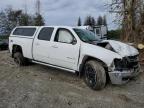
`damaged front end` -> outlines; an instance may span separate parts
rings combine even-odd
[[[118,59],[115,59],[114,62],[114,67],[112,71],[110,72],[109,73],[110,79],[113,85],[114,84],[123,84],[129,81],[129,79],[136,77],[139,73],[140,71],[140,66],[138,60],[138,55],[133,56],[123,57],[123,58],[122,60]]]
[[[130,79],[137,76],[138,75],[140,71],[139,56],[139,52],[133,47],[123,43],[116,41],[111,40],[107,40],[105,41],[104,41],[98,44],[100,46],[117,53],[123,58],[121,59],[114,59],[111,69],[111,71],[109,73],[110,79],[113,85],[114,84],[123,84],[129,81],[129,79]]]
[[[137,76],[140,72],[139,57],[139,53],[137,49],[129,45],[118,41],[112,40],[102,40],[104,41],[96,42],[91,43],[93,44],[106,49],[112,52],[113,52],[112,54],[111,56],[108,52],[108,55],[104,55],[109,58],[113,58],[112,62],[110,63],[112,64],[108,64],[108,71],[110,72],[108,72],[110,79],[113,85],[114,84],[123,84],[129,81],[129,79],[130,79]],[[115,53],[120,57],[118,57],[114,55],[113,55],[114,52]],[[109,61],[104,61],[107,62]],[[108,60],[107,58],[106,60]]]

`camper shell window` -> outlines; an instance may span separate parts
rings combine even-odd
[[[36,28],[16,28],[14,32],[13,31],[13,35],[20,36],[33,36],[36,30]]]

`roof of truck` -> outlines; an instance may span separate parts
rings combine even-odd
[[[20,28],[18,27],[22,28],[25,27],[29,28],[34,27],[53,27],[56,28],[54,27],[58,28],[62,27],[67,28],[75,28],[71,26],[18,26],[15,28]]]
[[[60,28],[67,28],[72,29],[72,28],[85,29],[78,26],[73,27],[75,26],[18,26],[15,28],[32,28],[33,27],[38,28],[43,27],[47,27]]]

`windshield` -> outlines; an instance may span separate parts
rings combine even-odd
[[[99,41],[101,40],[92,32],[84,29],[74,29],[74,30],[81,40],[85,42]]]

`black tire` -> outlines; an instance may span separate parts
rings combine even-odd
[[[15,53],[14,54],[14,59],[15,63],[19,66],[25,66],[26,64],[26,59],[24,58],[22,53],[18,52],[17,52]]]
[[[94,60],[89,60],[91,61],[86,62],[84,69],[84,80],[85,82],[91,89],[96,90],[100,90],[104,88],[106,84],[106,73],[104,67],[98,62]]]

